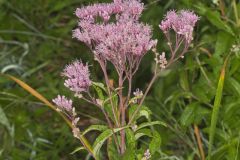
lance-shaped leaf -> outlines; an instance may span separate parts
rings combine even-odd
[[[221,102],[222,97],[223,85],[224,87],[225,72],[226,68],[229,56],[228,56],[225,61],[222,69],[221,72],[219,80],[218,85],[216,92],[216,96],[215,97],[213,109],[211,119],[210,131],[209,136],[209,141],[208,156],[209,160],[211,159],[212,146],[213,146],[214,139],[216,127],[218,116],[218,114]]]

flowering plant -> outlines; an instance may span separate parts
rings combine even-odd
[[[73,32],[73,37],[86,44],[91,50],[94,55],[94,59],[98,62],[103,72],[106,84],[95,82],[90,78],[89,66],[78,60],[67,66],[61,75],[66,79],[64,85],[72,91],[76,97],[94,105],[100,109],[106,118],[106,124],[96,125],[92,125],[84,131],[80,131],[78,125],[81,121],[77,114],[72,101],[63,96],[58,95],[53,101],[56,105],[59,112],[63,113],[66,118],[71,121],[73,135],[80,140],[86,150],[96,159],[104,159],[105,155],[100,152],[102,146],[107,140],[108,159],[141,159],[139,160],[149,159],[153,156],[160,146],[161,141],[159,133],[153,129],[152,125],[162,125],[167,126],[163,122],[151,120],[151,112],[147,107],[143,105],[145,98],[154,82],[160,73],[180,58],[183,58],[189,47],[193,38],[192,35],[194,27],[199,18],[191,11],[182,10],[178,12],[174,11],[169,11],[159,26],[167,39],[167,43],[170,49],[170,55],[163,52],[159,54],[156,48],[157,40],[152,39],[152,31],[150,26],[139,21],[139,19],[144,8],[144,4],[137,0],[115,0],[111,3],[94,4],[90,6],[79,8],[75,12],[79,20],[78,26]],[[144,92],[139,89],[132,89],[132,80],[139,67],[141,60],[151,50],[155,55],[155,67],[153,76],[149,84]],[[118,82],[115,86],[110,82],[110,78],[107,72],[107,67],[110,63],[113,65],[118,75]],[[84,135],[93,130],[96,130],[101,132],[92,146],[88,141]],[[149,144],[144,144],[139,139],[144,136],[149,138]]]

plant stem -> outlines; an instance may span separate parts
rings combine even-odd
[[[238,14],[237,6],[235,0],[232,1],[233,9],[236,21],[236,26],[239,27],[240,25],[240,20]]]
[[[223,0],[219,0],[219,8],[221,12],[221,14],[224,18],[226,16],[225,13],[225,6]]]
[[[107,114],[103,108],[102,107],[102,112],[103,112],[105,116],[109,126],[111,129],[113,133],[113,138],[115,142],[118,152],[119,154],[120,152],[120,150],[118,141],[116,136],[114,132],[114,129],[110,120]]]
[[[119,91],[118,95],[119,93],[119,98],[120,104],[119,102],[120,107],[118,108],[120,108],[121,118],[121,126],[124,127],[125,123],[125,109],[123,101],[123,79],[122,75],[124,74],[120,73],[119,76]],[[125,151],[125,132],[126,131],[122,130],[120,132],[121,146],[120,144],[121,153],[122,155]]]
[[[129,119],[128,125],[130,125],[134,119],[134,118],[138,112],[139,112],[144,101],[146,97],[146,96],[148,93],[153,84],[156,79],[158,74],[157,73],[158,64],[156,62],[154,74],[145,92],[137,108],[132,115],[130,121]]]
[[[131,96],[132,88],[132,76],[131,73],[128,79],[128,93],[125,103],[125,108],[126,106],[125,110],[128,106],[129,100]]]
[[[199,152],[200,152],[201,160],[205,160],[205,153],[204,152],[202,143],[199,129],[197,125],[195,123],[194,126],[194,132],[197,140]]]
[[[106,67],[101,60],[98,59],[98,61],[101,67],[104,74],[105,81],[107,86],[107,90],[109,95],[111,105],[113,114],[115,121],[115,122],[118,128],[119,127],[120,127],[117,116],[116,115],[116,114],[113,103],[112,98],[112,96],[110,88],[109,79],[107,74]]]
[[[114,128],[110,119],[109,118],[108,114],[106,112],[103,107],[96,103],[95,99],[90,95],[90,92],[89,95],[91,99],[91,100],[88,99],[84,97],[82,97],[82,99],[89,103],[90,103],[100,108],[104,115],[107,121],[108,125],[112,131],[113,133],[113,138],[115,142],[118,152],[119,153],[120,153],[119,144],[116,136],[114,132]]]

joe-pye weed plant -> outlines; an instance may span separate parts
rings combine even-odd
[[[162,71],[169,67],[176,61],[183,58],[189,47],[193,38],[193,30],[195,25],[199,18],[192,12],[187,10],[175,11],[169,11],[159,26],[165,35],[167,44],[170,49],[170,53],[161,52],[160,55],[156,48],[157,40],[152,39],[151,26],[138,21],[145,6],[138,0],[115,0],[111,3],[94,4],[86,7],[78,8],[75,13],[79,19],[78,26],[73,32],[73,37],[84,43],[89,47],[102,70],[105,81],[104,83],[96,82],[91,78],[88,64],[78,60],[66,66],[62,74],[65,79],[64,85],[73,92],[75,97],[94,105],[102,112],[106,120],[106,124],[99,124],[90,126],[85,131],[81,131],[77,123],[81,123],[81,119],[77,114],[73,101],[62,95],[58,95],[53,101],[56,105],[59,112],[71,123],[73,135],[80,140],[83,146],[91,155],[95,159],[127,159],[138,159],[142,160],[150,159],[159,149],[161,141],[159,133],[154,129],[153,125],[162,125],[167,126],[163,122],[157,121],[151,121],[151,112],[144,104],[144,100],[154,82]],[[146,53],[151,53],[155,54],[155,63],[153,76],[146,89],[132,88],[132,81],[138,69],[142,59]],[[88,132],[95,130],[101,132],[92,145],[85,137]],[[116,83],[111,83],[111,78],[107,71],[108,65],[113,65],[118,76]],[[107,152],[100,152],[100,149],[107,140]],[[142,137],[145,137],[145,142],[141,141]]]

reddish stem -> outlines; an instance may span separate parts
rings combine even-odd
[[[123,101],[123,92],[122,94],[123,88],[123,76],[122,78],[123,74],[121,72],[119,75],[119,94],[118,92],[119,96],[119,98],[120,104],[119,102],[120,107],[121,119],[121,126],[124,127],[125,123],[125,109]],[[120,152],[122,155],[125,151],[125,132],[126,131],[122,130],[120,132],[120,137],[121,141],[120,150],[121,150]]]

